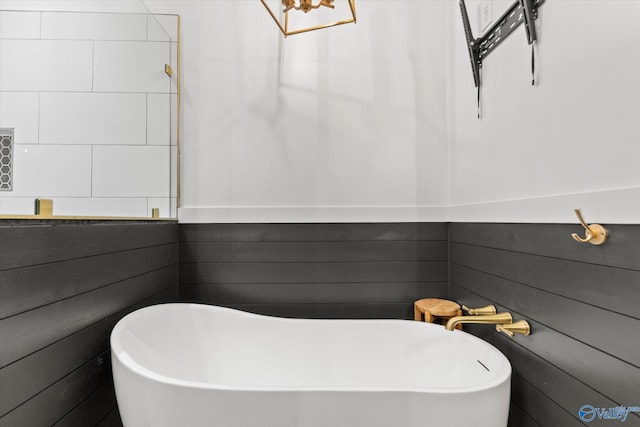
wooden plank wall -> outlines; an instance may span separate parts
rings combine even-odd
[[[612,225],[607,227],[612,235],[602,247],[577,243],[570,237],[570,233],[584,234],[579,225],[546,224],[484,224],[454,223],[450,225],[451,298],[471,306],[479,306],[490,303],[513,314],[514,320],[527,319],[532,327],[532,336],[508,338],[488,326],[472,326],[464,329],[480,336],[500,349],[510,360],[513,365],[511,427],[530,426],[560,426],[567,427],[584,425],[577,414],[582,405],[588,404],[598,408],[640,405],[640,225]],[[640,426],[640,417],[631,414],[624,424],[617,420],[593,420],[588,426],[609,426],[615,424]]]
[[[509,338],[495,332],[490,326],[470,326],[465,329],[482,337],[505,353],[514,367],[510,427],[583,425],[577,412],[585,403],[596,407],[639,406],[640,350],[640,225],[610,225],[611,240],[601,247],[576,243],[568,236],[580,226],[556,224],[450,224],[447,239],[447,224],[181,224],[99,223],[78,224],[2,222],[0,232],[0,426],[120,426],[111,383],[108,336],[116,321],[135,308],[176,299],[178,236],[180,241],[180,291],[182,300],[216,304],[267,314],[299,317],[412,318],[411,302],[421,297],[448,297],[474,307],[490,303],[532,323],[532,336]],[[640,417],[632,414],[623,425],[640,426]],[[589,426],[606,426],[614,421],[594,421]]]
[[[447,227],[445,223],[360,223],[356,224],[180,224],[180,300],[221,305],[258,313],[288,317],[319,318],[412,318],[412,301],[425,297],[445,297],[447,293]]]
[[[102,223],[18,222],[2,221],[0,228],[0,427],[46,426],[121,426],[117,411],[111,376],[109,338],[111,330],[118,320],[134,309],[156,303],[177,300],[178,225],[174,223],[132,223],[114,222]]]

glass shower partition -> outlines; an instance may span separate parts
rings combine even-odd
[[[0,10],[0,169],[0,218],[20,218],[34,216],[36,199],[52,200],[54,217],[177,218],[178,197],[179,115],[179,17],[175,15],[152,15],[144,8],[140,13],[40,10]]]

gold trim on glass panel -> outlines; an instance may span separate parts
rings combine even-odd
[[[177,35],[177,103],[177,133],[176,137],[177,149],[177,164],[176,171],[177,175],[176,180],[176,218],[178,215],[177,209],[181,206],[181,16],[177,15],[178,22]]]
[[[53,201],[50,199],[35,199],[35,210],[34,214],[38,216],[49,216],[49,217],[53,216]]]
[[[177,221],[177,218],[162,218],[140,217],[129,217],[107,216],[69,216],[55,215],[51,216],[41,215],[0,215],[0,220],[68,220],[89,221],[93,220],[108,221]]]
[[[76,220],[87,221],[94,220],[107,221],[111,220],[116,221],[177,221],[177,210],[181,205],[181,119],[182,115],[181,108],[181,15],[175,14],[177,18],[177,62],[176,66],[177,92],[177,126],[176,144],[177,148],[176,185],[176,216],[163,218],[159,217],[159,211],[156,218],[155,213],[152,210],[152,217],[103,216],[63,215],[53,215],[53,202],[49,199],[35,199],[35,205],[34,214],[0,214],[0,220]],[[170,64],[165,64],[165,72],[169,77],[173,77],[173,70]]]
[[[160,212],[158,208],[154,208],[152,211],[152,217],[130,217],[108,216],[86,216],[64,215],[53,215],[53,201],[50,199],[35,199],[35,213],[32,215],[0,215],[0,220],[116,220],[139,221],[177,221],[177,218],[160,218]]]

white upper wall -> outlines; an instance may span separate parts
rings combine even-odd
[[[283,39],[256,1],[146,1],[153,12],[177,12],[183,16],[184,88],[183,221],[364,221],[445,220],[454,221],[575,222],[573,208],[581,207],[589,221],[638,223],[640,219],[639,129],[634,123],[640,115],[640,56],[632,54],[638,52],[640,1],[547,1],[540,9],[536,88],[530,85],[530,51],[521,26],[484,62],[482,120],[476,119],[476,99],[457,1],[394,1],[358,1],[359,24]],[[496,18],[512,1],[486,0]],[[467,0],[472,18],[480,0]]]
[[[147,1],[154,13],[178,13],[182,16],[183,126],[181,221],[396,221],[443,220],[446,197],[446,119],[445,50],[442,37],[447,26],[445,3],[395,0],[391,13],[387,2],[357,1],[358,23],[284,38],[258,0],[208,1]]]
[[[572,208],[582,208],[587,221],[633,223],[640,222],[640,60],[640,0],[545,1],[541,7],[538,21],[539,39],[536,60],[538,79],[536,87],[531,87],[531,48],[526,41],[524,26],[520,27],[487,57],[483,65],[482,118],[476,119],[476,95],[457,2],[450,5],[453,20],[450,91],[450,194],[449,221],[524,222],[577,222]],[[495,0],[491,2],[467,0],[468,8],[473,24],[478,3],[490,4],[496,18],[510,6],[510,1]]]
[[[476,119],[476,98],[457,0],[357,1],[359,23],[283,39],[258,0],[144,0],[151,12],[182,14],[183,100],[182,221],[377,221],[436,220],[506,222],[576,222],[571,209],[580,206],[589,222],[640,223],[640,183],[639,160],[640,74],[640,0],[547,0],[540,9],[537,87],[530,86],[530,51],[521,26],[484,61],[481,120]],[[1,0],[0,8],[43,10],[58,2],[56,9],[139,12],[146,7],[138,1],[54,1]],[[512,3],[504,0],[466,0],[473,19],[478,2],[488,3],[496,17]]]

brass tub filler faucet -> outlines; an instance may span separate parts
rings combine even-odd
[[[521,320],[514,323],[512,319],[512,315],[508,312],[497,313],[494,305],[474,309],[462,306],[463,310],[467,311],[470,315],[462,316],[457,316],[448,320],[445,326],[447,330],[452,331],[457,325],[466,323],[479,324],[492,324],[496,325],[496,330],[512,337],[517,333],[525,335],[530,335],[530,326],[526,320]]]

